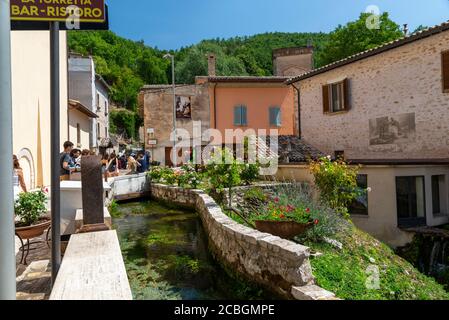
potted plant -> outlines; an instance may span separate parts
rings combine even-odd
[[[15,215],[21,219],[15,223],[15,230],[17,235],[23,240],[27,240],[41,236],[51,225],[51,221],[50,216],[44,215],[47,211],[46,204],[47,200],[47,196],[45,192],[41,190],[37,191],[25,193],[21,193],[15,204]]]
[[[313,214],[310,208],[303,206],[284,205],[280,203],[279,198],[275,198],[274,201],[270,202],[263,212],[252,217],[254,223],[257,230],[287,239],[293,238],[302,234],[319,223],[319,221],[312,218]]]

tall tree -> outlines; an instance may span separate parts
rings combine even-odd
[[[363,51],[371,49],[390,41],[396,40],[404,35],[400,28],[400,26],[391,20],[388,13],[384,13],[378,16],[378,21],[370,21],[374,16],[370,13],[362,13],[357,21],[350,22],[344,26],[339,26],[329,35],[329,39],[323,46],[316,56],[316,63],[318,67],[326,65]]]

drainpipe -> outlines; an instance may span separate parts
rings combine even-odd
[[[301,125],[301,102],[300,97],[301,99],[300,93],[300,89],[293,84],[291,84],[294,89],[296,90],[298,99],[298,137],[301,138],[302,138]]]
[[[13,190],[13,168],[12,161],[13,149],[12,134],[13,130],[12,121],[12,96],[11,73],[11,47],[10,16],[10,0],[0,0],[0,145],[2,149],[0,153],[0,300],[16,300],[16,268],[15,253],[14,210],[13,205],[14,201]]]
[[[215,82],[214,87],[214,102],[213,100],[214,108],[214,129],[217,129],[217,118],[216,111],[217,113],[216,102],[216,88],[217,84]]]

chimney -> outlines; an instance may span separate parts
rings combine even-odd
[[[216,58],[215,54],[211,53],[209,54],[208,55],[208,76],[212,77],[216,76]]]
[[[408,24],[404,24],[403,27],[403,31],[405,36],[407,36],[409,31],[408,26]]]

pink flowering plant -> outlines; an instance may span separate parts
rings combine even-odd
[[[282,183],[272,187],[270,191],[264,191],[268,202],[246,203],[248,207],[244,212],[248,212],[247,216],[251,222],[263,220],[266,221],[291,221],[303,224],[311,223],[314,226],[308,230],[296,240],[303,242],[306,241],[313,241],[318,242],[327,237],[333,237],[336,233],[344,230],[350,227],[350,223],[329,206],[315,200],[313,196],[313,191],[309,185],[300,183]]]
[[[258,214],[252,216],[252,220],[277,221],[285,221],[283,222],[291,221],[303,224],[313,223],[318,225],[319,220],[313,218],[314,214],[312,211],[312,209],[305,204],[295,205],[289,203],[288,199],[276,197],[271,201],[270,201],[264,211]]]

